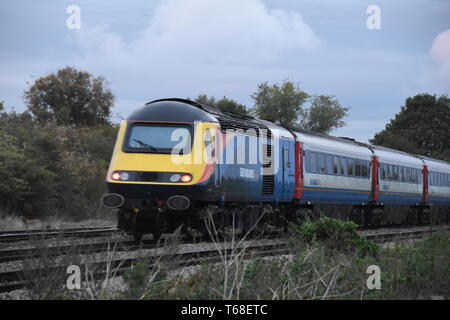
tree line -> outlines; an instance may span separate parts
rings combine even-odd
[[[115,98],[106,79],[71,67],[67,67],[35,80],[24,92],[24,98],[27,109],[23,112],[5,112],[4,105],[0,101],[0,213],[18,214],[30,217],[61,215],[69,216],[75,219],[82,219],[103,210],[99,200],[106,189],[104,182],[119,125],[111,121],[111,111],[114,105]],[[344,119],[350,108],[342,106],[334,96],[308,94],[292,81],[286,80],[279,84],[260,83],[251,95],[255,105],[249,107],[225,96],[220,99],[204,94],[197,95],[196,101],[215,106],[224,111],[246,114],[277,123],[291,129],[300,129],[328,133],[345,125]],[[428,94],[421,94],[407,99],[400,111],[384,130],[376,134],[372,143],[438,158],[450,161],[450,100],[445,96],[438,97]]]

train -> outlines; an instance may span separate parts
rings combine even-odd
[[[448,223],[450,219],[450,163],[443,161],[357,141],[353,139],[300,130],[291,130],[275,123],[239,113],[222,111],[215,107],[184,99],[170,98],[151,101],[132,113],[121,123],[106,179],[107,193],[101,198],[104,206],[117,209],[118,228],[134,235],[138,241],[146,232],[157,238],[180,227],[188,235],[206,234],[205,219],[215,223],[219,230],[231,230],[237,234],[253,231],[285,229],[288,223],[298,223],[323,216],[355,222],[359,226],[378,226],[404,224]]]

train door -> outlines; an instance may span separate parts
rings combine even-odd
[[[294,148],[294,141],[281,140],[281,153],[280,170],[282,170],[282,183],[283,187],[282,194],[282,198],[288,200],[292,199],[294,191],[295,173]]]

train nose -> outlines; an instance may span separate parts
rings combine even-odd
[[[123,205],[125,201],[123,196],[119,194],[111,193],[107,193],[109,194],[105,194],[102,198],[102,204],[105,206],[109,208],[120,208],[118,207],[124,206]]]
[[[170,209],[175,210],[183,210],[187,209],[190,205],[190,201],[187,197],[183,196],[175,195],[177,196],[171,196],[167,201],[167,205]]]

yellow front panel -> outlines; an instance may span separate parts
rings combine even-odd
[[[191,153],[183,156],[186,157],[185,163],[174,163],[171,154],[141,153],[131,153],[122,151],[125,135],[128,125],[127,121],[123,120],[121,123],[106,181],[111,183],[140,184],[162,184],[185,185],[191,185],[199,182],[207,167],[207,163],[203,160],[204,144],[204,133],[207,128],[214,129],[218,127],[218,123],[197,123],[195,127],[194,139]],[[189,173],[194,177],[190,183],[171,183],[128,181],[116,181],[111,179],[111,174],[117,170],[130,171],[178,172]],[[202,150],[197,153],[196,150]]]

